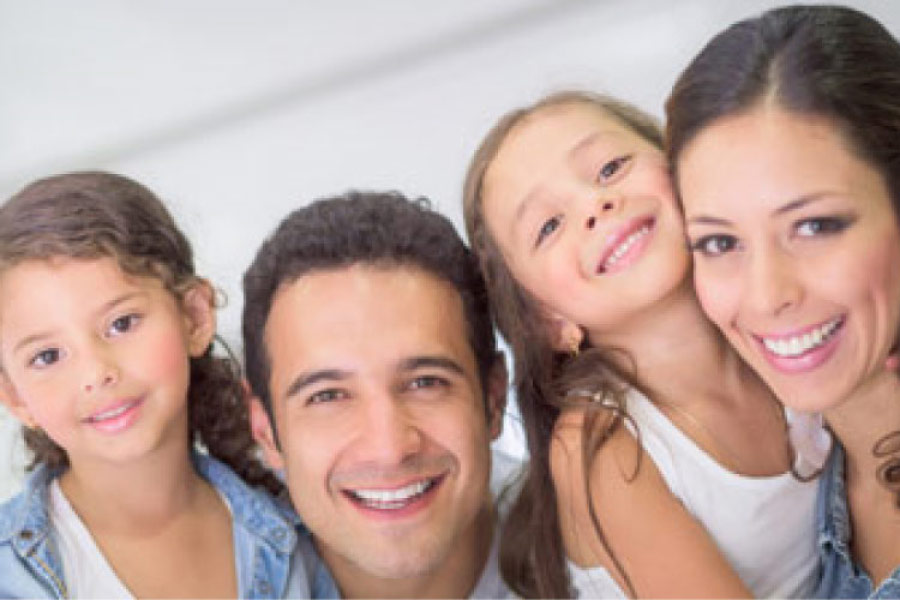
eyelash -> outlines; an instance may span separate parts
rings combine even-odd
[[[427,389],[437,387],[445,387],[449,385],[449,382],[445,379],[441,377],[432,375],[425,375],[414,378],[406,388],[414,390]],[[427,385],[420,385],[423,383],[427,383]]]
[[[806,239],[814,239],[819,237],[836,235],[846,230],[853,222],[853,218],[836,216],[837,217],[817,217],[807,218],[797,221],[793,226],[794,235]],[[718,257],[730,252],[739,246],[739,242],[735,236],[724,234],[712,234],[700,238],[690,245],[691,250],[708,257]],[[710,249],[713,244],[719,245],[725,243],[726,248]],[[815,230],[803,234],[802,229],[811,227]]]
[[[847,217],[834,216],[832,217],[814,217],[801,220],[794,224],[794,232],[801,237],[813,237],[834,235],[842,232],[848,228],[852,223],[852,219]],[[816,225],[818,230],[809,233],[800,233],[802,227]]]
[[[329,388],[316,392],[309,397],[307,404],[312,404],[329,403],[346,398],[349,395],[344,391],[339,389]]]
[[[541,245],[544,241],[558,229],[561,224],[562,218],[558,215],[556,215],[543,222],[539,230],[534,246],[536,248]]]
[[[598,172],[596,180],[597,182],[602,184],[609,183],[616,175],[620,173],[622,168],[632,159],[632,155],[624,155],[604,163]],[[613,169],[611,173],[605,174],[605,173],[609,168]]]
[[[689,245],[691,252],[695,252],[707,257],[717,257],[732,251],[738,244],[737,240],[734,236],[722,234],[715,234],[702,237]],[[720,247],[713,250],[710,248],[711,244],[721,245],[723,242],[727,244],[727,248],[723,249]]]
[[[57,362],[59,360],[62,353],[58,348],[46,348],[33,355],[28,362],[28,366],[40,369],[46,368]],[[52,358],[47,358],[47,355],[52,355]]]
[[[107,329],[107,335],[121,335],[133,329],[140,321],[142,317],[136,313],[130,313],[116,318],[111,322]],[[124,330],[116,325],[125,325]]]

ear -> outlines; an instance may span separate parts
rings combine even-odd
[[[32,428],[36,427],[37,423],[28,407],[20,398],[14,387],[7,377],[5,373],[0,373],[0,404],[7,408],[12,415],[22,422],[25,427]]]
[[[549,323],[551,328],[550,335],[550,339],[554,350],[559,352],[572,353],[580,347],[584,339],[584,332],[576,323],[556,313],[548,315]]]
[[[506,367],[505,356],[502,352],[497,352],[487,380],[485,393],[488,410],[488,423],[491,439],[496,440],[502,432],[505,410],[507,401],[508,379],[508,372]]]
[[[182,307],[187,322],[188,344],[189,352],[192,357],[199,357],[206,351],[213,339],[216,329],[215,294],[211,284],[205,280],[200,280],[183,294]]]
[[[248,399],[249,404],[250,422],[252,434],[262,451],[265,462],[274,470],[284,470],[284,462],[276,440],[273,427],[268,414],[259,398],[251,395]]]

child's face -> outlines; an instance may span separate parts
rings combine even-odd
[[[827,120],[800,117],[776,108],[763,108],[719,121],[705,129],[686,147],[678,163],[689,237],[696,253],[695,283],[703,308],[739,352],[786,404],[807,412],[833,409],[859,390],[896,379],[883,366],[900,328],[900,234],[888,187],[879,172],[850,153],[838,129]]]
[[[111,257],[89,260],[61,259],[25,261],[7,270],[0,278],[0,357],[4,374],[0,391],[4,403],[27,425],[37,425],[66,450],[73,464],[134,460],[171,443],[184,447],[187,431],[186,395],[189,379],[189,355],[200,355],[209,344],[215,326],[208,286],[198,284],[185,295],[182,308],[174,296],[156,278],[127,276]]]
[[[661,150],[606,113],[590,104],[577,103],[545,108],[512,129],[486,173],[483,197],[483,211],[488,229],[499,246],[514,277],[539,300],[549,316],[582,326],[592,333],[603,335],[663,298],[685,280],[689,264],[680,217],[671,186],[667,165]]]

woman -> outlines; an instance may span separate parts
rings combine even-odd
[[[714,38],[683,72],[667,103],[667,142],[695,259],[695,285],[704,309],[736,349],[787,406],[801,411],[821,412],[840,445],[834,451],[821,480],[817,514],[823,574],[818,594],[829,597],[898,597],[900,588],[900,382],[895,371],[900,313],[900,45],[877,21],[853,9],[831,6],[796,6],[771,10],[760,17],[735,24]]]

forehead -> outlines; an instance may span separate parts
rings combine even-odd
[[[474,354],[468,339],[466,322],[461,298],[451,284],[415,267],[354,266],[311,273],[283,286],[276,292],[265,333],[266,346],[272,366],[273,388],[277,395],[279,388],[275,380],[279,377],[291,377],[305,369],[334,368],[362,372],[383,371],[412,356],[436,354],[448,355],[474,374]]]
[[[57,256],[45,259],[28,259],[4,268],[0,274],[0,298],[4,304],[17,300],[27,305],[44,299],[57,303],[63,303],[96,298],[99,289],[116,288],[125,288],[152,287],[151,282],[131,276],[124,272],[114,258],[104,257],[87,259]]]
[[[729,212],[770,211],[786,203],[814,194],[839,194],[872,198],[885,196],[884,179],[879,172],[852,152],[839,127],[829,119],[796,114],[776,107],[760,107],[749,112],[724,118],[703,129],[687,146],[679,159],[678,172],[683,204],[688,217],[700,211]]]
[[[150,277],[135,277],[124,272],[115,259],[107,257],[88,259],[54,257],[49,259],[29,259],[4,269],[0,276],[0,323],[4,339],[41,327],[63,328],[72,325],[80,328],[82,318],[94,318],[115,299],[138,294],[143,298],[153,298],[155,303],[174,301],[158,279]]]
[[[484,194],[490,193],[492,185],[502,178],[520,173],[535,172],[551,157],[564,160],[568,158],[574,146],[592,136],[597,136],[599,141],[621,139],[635,140],[643,139],[619,119],[601,107],[585,102],[575,101],[541,108],[527,116],[510,129],[485,173],[484,184]]]

